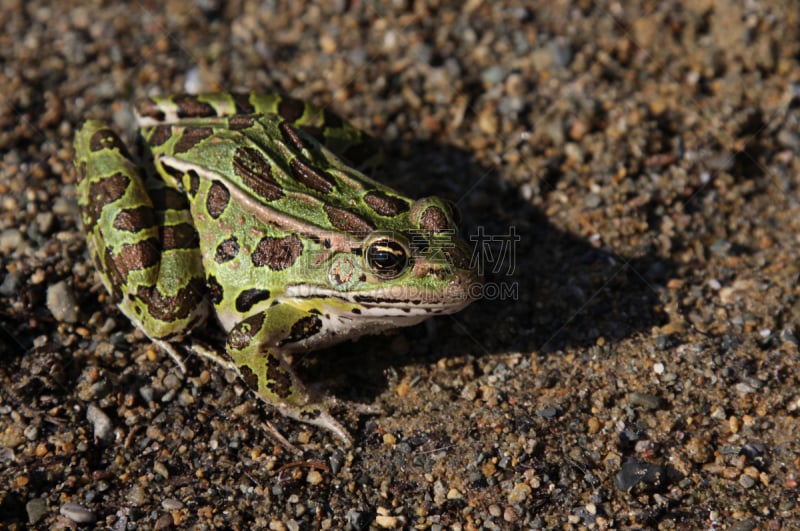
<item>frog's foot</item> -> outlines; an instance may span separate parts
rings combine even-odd
[[[327,430],[337,437],[347,447],[352,447],[353,441],[350,433],[329,413],[326,401],[316,404],[311,404],[301,407],[297,407],[285,404],[273,404],[278,410],[283,415],[301,422],[319,427]]]
[[[184,362],[183,357],[173,345],[168,342],[163,340],[155,339],[151,338],[152,342],[155,344],[170,356],[176,364],[178,368],[182,374],[187,374],[187,370]]]
[[[239,371],[234,362],[223,351],[196,339],[193,339],[189,346],[191,351],[221,366],[226,370],[232,371],[239,375]]]
[[[358,402],[343,401],[331,396],[326,398],[326,404],[331,408],[341,408],[349,410],[359,415],[377,415],[385,413],[380,406]],[[319,391],[315,388],[310,391],[315,394]]]

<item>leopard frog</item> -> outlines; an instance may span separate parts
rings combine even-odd
[[[103,282],[123,313],[144,333],[180,363],[177,349],[213,315],[226,333],[226,345],[210,357],[237,373],[256,395],[289,417],[328,429],[349,446],[351,437],[329,411],[330,400],[316,396],[298,379],[290,364],[291,355],[395,327],[412,325],[430,317],[459,311],[473,301],[482,281],[470,263],[470,251],[457,234],[456,213],[449,203],[436,197],[412,200],[356,170],[378,160],[381,150],[366,135],[342,119],[312,104],[274,94],[219,94],[166,96],[138,101],[135,107],[146,156],[136,163],[118,136],[105,123],[88,120],[76,134],[74,147],[79,179],[78,199],[92,257]]]

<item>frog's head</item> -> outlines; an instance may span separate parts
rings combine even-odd
[[[483,282],[469,248],[459,236],[457,226],[457,212],[451,204],[437,197],[428,197],[414,201],[408,200],[409,208],[399,215],[383,220],[373,217],[375,229],[365,234],[352,234],[334,243],[327,261],[325,285],[312,298],[323,298],[328,294],[330,299],[341,300],[343,307],[348,309],[348,323],[351,328],[369,333],[392,327],[412,325],[432,316],[458,312],[479,297]],[[290,297],[295,295],[290,287],[285,294]]]

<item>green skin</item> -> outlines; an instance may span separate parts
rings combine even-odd
[[[470,264],[470,251],[459,236],[450,204],[434,196],[414,201],[371,179],[344,161],[368,166],[380,160],[380,149],[357,128],[309,103],[271,94],[209,94],[141,100],[136,107],[140,130],[153,160],[141,165],[132,160],[118,136],[100,121],[87,121],[75,136],[75,162],[79,173],[78,198],[92,256],[106,288],[117,299],[121,311],[150,338],[179,361],[174,345],[185,344],[188,334],[202,325],[213,313],[228,335],[224,352],[201,352],[224,366],[236,371],[258,396],[292,418],[329,429],[349,446],[350,434],[328,413],[327,400],[312,396],[293,371],[285,356],[391,328],[415,324],[433,315],[454,313],[470,303],[481,280]]]

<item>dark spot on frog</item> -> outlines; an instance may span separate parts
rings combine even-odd
[[[297,235],[293,234],[282,238],[266,237],[260,240],[251,256],[252,263],[258,267],[266,266],[273,270],[278,271],[291,267],[302,253],[303,249],[303,243]]]
[[[392,196],[380,191],[371,191],[364,195],[364,202],[378,214],[382,216],[393,217],[408,211],[410,207],[407,202],[399,198]]]
[[[322,320],[316,315],[309,315],[299,319],[294,323],[288,336],[278,344],[282,346],[286,344],[298,342],[309,338],[319,333],[323,326]]]
[[[230,261],[236,257],[240,249],[240,247],[236,236],[233,236],[225,240],[224,240],[217,246],[215,254],[215,261],[220,264]]]
[[[298,134],[296,130],[289,122],[284,121],[277,125],[285,141],[292,146],[298,151],[302,151],[308,147],[306,145]]]
[[[253,306],[258,303],[270,299],[270,291],[265,289],[248,289],[241,292],[236,298],[235,305],[237,312],[244,313],[250,311]]]
[[[334,189],[333,178],[323,172],[314,169],[302,161],[298,158],[293,158],[290,163],[291,175],[299,182],[311,189],[324,194],[330,194]]]
[[[206,281],[206,285],[207,291],[209,298],[212,304],[217,305],[221,302],[224,296],[224,290],[217,280],[213,275],[208,275]]]
[[[277,111],[280,116],[292,123],[302,117],[305,111],[305,104],[303,101],[293,98],[283,97],[278,105]]]
[[[122,173],[118,172],[97,182],[91,183],[88,196],[88,203],[84,208],[84,213],[88,222],[85,227],[87,232],[91,232],[98,220],[103,207],[120,199],[125,193],[131,181],[129,177]]]
[[[130,271],[139,270],[155,265],[160,261],[161,255],[160,244],[154,237],[134,244],[126,244],[121,246],[119,253],[114,254],[110,247],[106,249],[106,267],[102,269],[109,271],[115,280],[115,284],[121,285],[125,282]]]
[[[242,115],[238,116],[234,116],[230,117],[228,121],[228,125],[231,130],[240,130],[249,128],[253,126],[255,122],[255,118],[253,116]]]
[[[233,161],[233,167],[236,174],[242,179],[242,183],[260,197],[268,201],[272,201],[283,197],[283,192],[280,185],[276,182],[272,175],[271,165],[264,155],[257,148],[247,147],[239,147],[234,154]]]
[[[172,126],[168,125],[159,125],[152,128],[150,134],[146,138],[148,145],[152,147],[157,147],[162,145],[170,139],[172,135]]]
[[[174,153],[185,153],[213,134],[213,130],[211,128],[203,127],[186,127],[182,136],[175,144],[173,149]]]
[[[330,205],[325,205],[324,209],[332,226],[340,230],[354,234],[367,234],[373,231],[374,227],[356,214],[347,210]]]
[[[221,216],[228,205],[230,200],[230,193],[224,185],[218,181],[213,181],[209,188],[206,200],[206,207],[209,214],[213,219],[217,219]]]
[[[230,332],[227,339],[227,344],[230,349],[240,350],[250,346],[252,339],[256,336],[263,326],[264,318],[263,312],[259,312],[238,323]]]
[[[200,101],[196,96],[183,94],[185,95],[178,95],[173,97],[173,101],[177,106],[177,114],[179,118],[204,117],[216,116],[217,113],[214,107],[208,103]]]
[[[360,309],[356,308],[353,308],[351,311],[351,313],[358,315],[360,315],[362,313]]]
[[[242,378],[245,382],[251,389],[258,390],[258,386],[259,382],[258,377],[248,366],[244,365],[240,365],[238,368],[240,374]]]
[[[156,286],[140,286],[137,290],[137,296],[148,306],[148,315],[162,321],[169,322],[186,318],[195,310],[202,295],[204,286],[202,280],[195,278],[182,288],[180,288],[174,296],[164,296]]]
[[[89,149],[93,152],[100,151],[106,149],[117,149],[122,156],[130,160],[131,157],[125,145],[116,134],[112,130],[105,128],[96,131],[91,137],[89,143]]]
[[[147,206],[120,210],[114,218],[113,227],[119,230],[132,233],[135,233],[154,225],[156,221],[153,209]]]
[[[267,378],[268,380],[267,387],[270,392],[282,399],[288,398],[292,392],[292,384],[290,376],[281,364],[281,360],[269,352],[266,357],[267,371]]]

